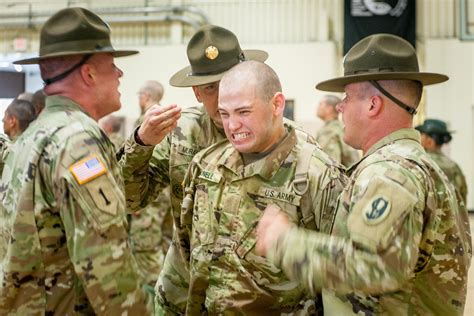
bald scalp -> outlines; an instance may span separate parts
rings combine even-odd
[[[164,91],[162,84],[157,81],[153,80],[149,80],[144,83],[144,85],[140,88],[140,92],[146,92],[150,97],[154,103],[159,103],[163,97]]]
[[[226,89],[235,89],[240,90],[240,87],[250,85],[254,87],[256,95],[259,99],[265,103],[269,102],[277,92],[282,92],[282,89],[280,81],[276,73],[271,67],[264,63],[256,61],[246,61],[238,64],[229,70],[221,79],[220,86]]]

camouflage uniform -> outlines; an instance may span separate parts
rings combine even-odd
[[[169,247],[173,231],[173,222],[171,212],[170,190],[168,186],[158,192],[156,199],[151,200],[142,208],[138,211],[133,213],[130,218],[130,229],[129,234],[133,252],[136,258],[139,269],[142,276],[150,286],[154,286],[157,280],[162,267],[165,255]],[[144,115],[142,114],[135,122],[136,126],[142,125]]]
[[[414,129],[402,129],[387,136],[374,145],[363,159],[349,170],[351,174],[349,186],[342,192],[332,237],[303,231],[292,228],[269,248],[269,259],[286,272],[293,280],[301,280],[312,293],[322,287],[325,312],[337,315],[357,314],[424,315],[436,314],[443,315],[462,315],[465,302],[468,271],[472,252],[468,216],[463,204],[459,204],[444,174],[426,154],[420,144],[419,134]]]
[[[125,154],[120,161],[123,166],[123,174],[126,185],[128,206],[132,209],[139,209],[141,205],[145,205],[147,200],[155,198],[164,186],[171,185],[171,202],[173,219],[173,223],[179,223],[181,204],[183,197],[182,185],[186,171],[195,154],[213,144],[225,139],[225,135],[214,124],[202,106],[183,108],[177,127],[159,144],[155,146],[142,146],[136,143],[133,135],[125,143]],[[160,277],[166,279],[167,285],[175,288],[167,288],[167,292],[175,296],[173,300],[176,305],[174,310],[184,312],[187,292],[181,290],[187,286],[189,273],[186,266],[180,266],[166,265],[166,259]],[[165,257],[176,257],[181,255],[170,248]],[[155,290],[159,296],[161,290],[158,281]],[[177,282],[176,287],[168,282]]]
[[[153,312],[152,299],[141,288],[141,280],[137,273],[136,263],[128,246],[123,185],[112,145],[94,120],[90,117],[72,100],[59,96],[51,96],[46,99],[47,106],[43,112],[17,140],[7,158],[0,188],[0,195],[3,205],[0,209],[2,221],[0,251],[1,265],[0,314],[42,315],[105,314],[119,315],[124,314],[145,315]]]
[[[272,152],[245,166],[241,155],[227,142],[221,142],[198,154],[191,165],[185,181],[186,192],[193,191],[194,207],[185,208],[183,204],[178,233],[180,240],[171,247],[180,245],[181,251],[189,256],[190,280],[186,313],[194,315],[206,312],[215,315],[225,313],[270,315],[305,310],[304,314],[315,314],[314,306],[305,306],[309,298],[299,282],[290,281],[282,271],[255,253],[254,248],[256,241],[256,226],[264,208],[269,204],[276,204],[285,209],[293,222],[303,223],[304,214],[301,209],[304,197],[296,192],[293,186],[297,166],[307,135],[288,126],[288,134],[284,139]],[[313,145],[307,154],[310,158],[306,175],[309,179],[306,208],[312,216],[311,222],[304,222],[314,229],[330,234],[335,214],[336,200],[344,185],[343,169],[318,147]],[[163,305],[174,302],[165,290],[164,296],[160,297]],[[182,260],[169,262],[174,266],[188,264]]]
[[[6,135],[2,134],[0,134],[0,175],[1,175],[3,171],[4,165],[5,159],[6,161],[7,150],[10,144],[10,141]]]
[[[114,147],[116,151],[120,149],[122,146],[124,141],[124,137],[118,133],[112,133],[112,134],[108,136],[110,140],[114,146]]]
[[[347,145],[343,140],[344,131],[342,123],[337,119],[330,121],[326,122],[324,126],[317,131],[316,140],[323,149],[328,154],[346,167],[349,167],[358,161],[360,158],[358,151]]]
[[[456,162],[452,160],[439,150],[434,152],[428,151],[427,152],[431,159],[437,163],[437,164],[447,176],[448,179],[453,183],[454,187],[458,190],[461,195],[464,202],[466,205],[467,193],[467,185],[465,177],[461,169]]]

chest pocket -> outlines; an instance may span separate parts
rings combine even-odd
[[[180,142],[176,137],[173,138],[172,149],[170,153],[170,158],[169,162],[170,168],[170,181],[172,197],[176,198],[179,204],[182,199],[183,197],[183,192],[182,183],[187,170],[189,165],[194,157],[202,148],[198,147],[189,146],[189,144]]]
[[[255,254],[253,250],[256,243],[256,228],[265,208],[270,204],[274,204],[280,207],[280,209],[286,213],[291,221],[295,223],[300,223],[302,214],[299,209],[300,201],[300,196],[296,195],[292,190],[267,187],[261,187],[253,192],[248,191],[246,195],[242,197],[240,209],[250,213],[254,213],[254,222],[248,222],[245,233],[241,236],[237,243],[236,253],[246,264],[248,269],[256,273],[262,274],[268,278],[275,281],[281,279],[281,271],[264,258]],[[245,214],[238,217],[241,218],[244,216],[248,218],[253,215]]]

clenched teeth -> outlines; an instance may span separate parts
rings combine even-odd
[[[240,140],[248,137],[251,135],[248,133],[244,133],[246,132],[243,133],[233,134],[233,139],[238,140]]]

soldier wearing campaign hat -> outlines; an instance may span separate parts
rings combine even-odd
[[[84,8],[66,8],[51,16],[41,30],[39,56],[18,61],[18,64],[39,64],[47,95],[46,106],[42,113],[13,144],[6,161],[0,186],[1,208],[1,261],[0,314],[42,315],[103,314],[122,314],[147,315],[153,312],[153,297],[143,289],[136,265],[127,241],[126,207],[123,184],[111,142],[98,126],[97,120],[120,108],[119,80],[123,73],[114,63],[114,58],[136,54],[138,51],[116,50],[111,44],[109,27],[99,16]],[[162,129],[173,128],[173,122],[167,121]]]
[[[449,131],[445,122],[437,119],[426,119],[422,124],[417,126],[416,128],[421,134],[421,144],[431,158],[434,160],[447,176],[448,179],[452,182],[454,186],[460,194],[465,204],[466,204],[467,194],[467,183],[464,175],[459,165],[445,154],[441,150],[443,145],[449,143],[451,140],[453,131]]]
[[[180,70],[170,78],[170,85],[178,87],[192,87],[196,100],[203,105],[183,109],[177,128],[162,141],[154,134],[154,118],[161,107],[151,107],[147,112],[141,125],[126,142],[125,149],[123,172],[125,182],[128,188],[134,186],[136,189],[127,193],[129,205],[132,209],[138,209],[145,199],[153,199],[165,185],[171,185],[171,202],[176,234],[180,234],[181,227],[176,225],[180,215],[183,192],[182,184],[188,167],[194,156],[201,150],[226,139],[218,109],[218,101],[219,81],[229,69],[245,60],[265,61],[269,55],[261,50],[242,50],[235,34],[224,28],[213,25],[205,25],[192,36],[187,46],[187,54],[189,65]],[[189,258],[189,253],[181,253],[175,245],[175,240],[168,251],[167,256],[155,289],[157,301],[161,308],[179,313],[184,313],[187,296],[189,273],[187,266],[172,262],[180,262],[180,258]]]
[[[442,82],[449,79],[445,75],[420,71],[415,50],[408,42],[397,36],[386,34],[375,34],[362,39],[347,54],[344,60],[344,76],[319,83],[316,88],[326,91],[345,92],[345,97],[338,106],[345,124],[344,141],[353,147],[363,151],[364,157],[349,169],[350,181],[340,197],[333,236],[301,230],[290,224],[285,214],[275,207],[268,208],[259,224],[257,248],[294,280],[303,281],[309,291],[315,292],[322,288],[325,313],[337,315],[362,314],[418,314],[462,315],[466,300],[467,279],[472,252],[469,222],[466,210],[441,170],[427,155],[420,143],[420,134],[413,128],[412,119],[421,97],[423,86]]]

